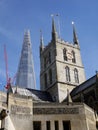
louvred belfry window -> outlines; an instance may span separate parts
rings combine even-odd
[[[63,55],[64,61],[65,61],[69,60],[67,58],[67,52],[66,54],[67,51],[64,47],[63,51]]]
[[[72,51],[72,62],[75,63],[76,63],[75,53],[76,52]]]

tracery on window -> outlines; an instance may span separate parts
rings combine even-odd
[[[50,52],[48,53],[49,63],[51,63],[51,53]]]
[[[65,69],[66,73],[66,81],[70,82],[71,81],[70,74],[70,70],[68,66],[67,65]]]
[[[50,68],[49,73],[49,83],[52,84],[52,70]]]
[[[76,60],[75,53],[76,52],[72,51],[72,62],[75,63],[76,63]]]
[[[74,72],[75,83],[79,83],[79,80],[78,71],[75,67]]]
[[[47,87],[47,74],[45,72],[44,79],[45,87]]]
[[[46,64],[47,60],[45,56],[44,58],[44,68],[46,68]]]
[[[65,61],[69,60],[67,58],[67,51],[65,47],[63,50],[63,57]]]

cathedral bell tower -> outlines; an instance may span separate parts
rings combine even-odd
[[[48,91],[52,96],[54,101],[61,102],[67,97],[67,91],[71,92],[73,88],[85,81],[85,74],[80,52],[80,48],[78,39],[76,33],[74,23],[73,24],[73,43],[70,43],[59,38],[57,33],[55,24],[54,19],[53,17],[52,19],[52,38],[48,45],[46,46],[44,46],[43,41],[43,39],[41,34],[40,47],[40,87],[41,87],[40,89],[44,91]]]

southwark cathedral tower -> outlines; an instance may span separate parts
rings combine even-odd
[[[51,94],[54,101],[61,102],[67,97],[67,93],[69,90],[69,92],[78,85],[85,81],[85,77],[84,66],[83,67],[80,51],[79,41],[78,41],[74,25],[73,26],[73,43],[68,43],[70,42],[65,41],[58,37],[58,35],[56,31],[56,27],[54,21],[54,19],[52,19],[52,38],[50,42],[47,46],[44,46],[43,39],[44,38],[41,38],[40,45],[40,59],[41,65],[40,63],[41,69],[40,74],[41,90],[47,91]]]

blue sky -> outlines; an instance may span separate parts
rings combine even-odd
[[[21,50],[23,41],[24,30],[29,29],[31,33],[32,49],[34,61],[35,70],[36,76],[37,87],[39,90],[39,76],[40,68],[39,55],[40,33],[40,28],[43,32],[44,42],[46,46],[51,39],[51,14],[55,14],[59,13],[60,26],[61,38],[67,41],[72,42],[73,38],[72,35],[72,28],[71,21],[74,21],[77,32],[78,38],[80,43],[82,59],[83,59],[83,63],[85,68],[86,76],[87,79],[94,75],[96,70],[98,70],[98,53],[97,55],[98,49],[98,0],[45,0],[0,0],[0,85],[2,89],[5,83],[6,84],[5,72],[4,51],[4,44],[6,44],[7,51],[8,57],[8,68],[10,77],[14,77],[14,76],[17,71],[19,60]]]

